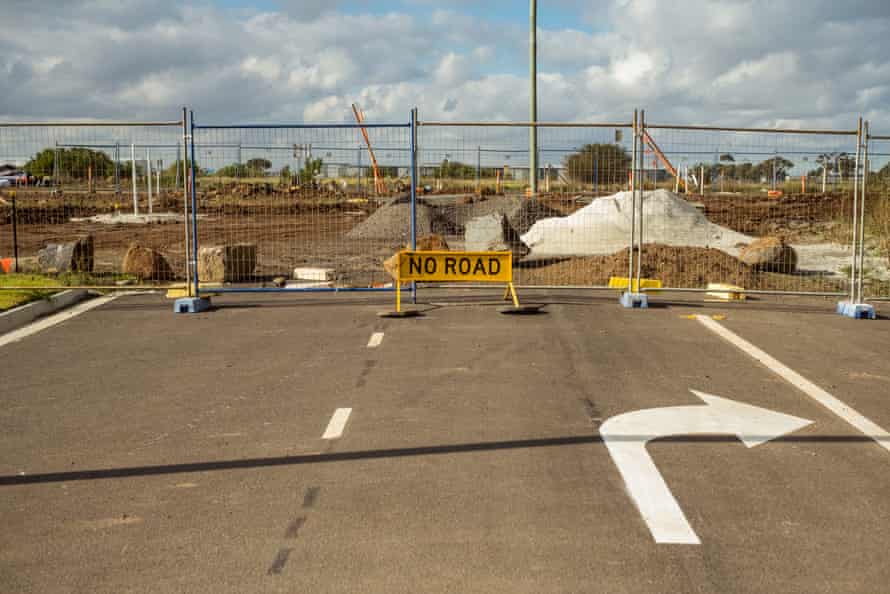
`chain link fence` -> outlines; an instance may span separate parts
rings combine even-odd
[[[854,193],[863,176],[857,173],[857,131],[757,130],[643,124],[640,135],[640,188],[643,192],[641,222],[642,276],[661,280],[665,287],[684,290],[704,290],[726,284],[753,292],[802,293],[842,296],[849,292],[853,262],[853,223]]]
[[[410,124],[341,125],[193,126],[197,197],[198,278],[204,284],[229,284],[226,291],[391,290],[391,279],[383,270],[382,262],[401,247],[411,246]],[[416,213],[419,232],[428,232],[435,221],[420,203]]]
[[[135,285],[165,283],[186,277],[186,251],[184,195],[186,168],[182,122],[100,124],[94,123],[0,124],[0,258],[9,258],[4,265],[12,272],[46,275],[64,285],[115,286],[119,283]]]
[[[865,188],[865,231],[864,235],[865,255],[865,263],[863,269],[865,299],[890,299],[890,276],[885,273],[887,267],[890,267],[890,136],[871,136],[868,143],[867,174]]]
[[[183,125],[183,121],[150,123],[4,124],[0,128],[0,256],[6,264],[17,257],[20,271],[47,274],[63,283],[114,286],[119,282],[154,285],[196,278],[216,291],[391,290],[392,282],[383,265],[399,248],[513,251],[516,284],[524,287],[614,289],[628,286],[630,279],[657,279],[664,290],[849,296],[853,300],[890,298],[890,137],[869,134],[867,123],[857,130],[776,130],[647,124],[641,114],[628,123],[537,123],[537,195],[530,194],[529,122],[429,122],[296,125]],[[190,207],[192,181],[196,190],[194,213]]]
[[[618,272],[619,253],[628,246],[626,235],[597,227],[595,220],[581,212],[598,197],[630,189],[632,128],[626,123],[571,124],[537,123],[538,194],[530,197],[529,123],[470,123],[420,122],[418,136],[418,169],[424,204],[439,211],[445,224],[439,231],[448,247],[470,251],[511,250],[514,256],[514,280],[519,286],[607,288],[610,277]],[[578,242],[585,244],[577,253],[568,248]]]

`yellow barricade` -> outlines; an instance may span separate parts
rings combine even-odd
[[[446,251],[420,251],[402,250],[398,255],[396,286],[396,311],[401,312],[401,283],[410,281],[425,282],[444,282],[503,283],[507,285],[507,292],[511,295],[515,308],[520,306],[512,281],[512,252],[468,252]]]

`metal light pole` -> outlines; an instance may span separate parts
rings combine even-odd
[[[529,67],[530,89],[530,121],[532,125],[529,130],[529,171],[530,189],[532,196],[537,195],[537,129],[535,125],[537,121],[537,70],[536,66],[537,57],[536,46],[537,0],[530,0],[529,31]]]

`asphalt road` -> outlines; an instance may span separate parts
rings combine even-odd
[[[4,348],[0,401],[0,592],[510,592],[877,593],[890,584],[890,452],[688,315],[726,315],[719,323],[769,353],[884,428],[890,426],[890,365],[886,360],[890,321],[861,322],[838,318],[824,302],[812,308],[677,305],[625,312],[611,299],[556,298],[539,317],[502,317],[493,307],[443,293],[420,319],[384,320],[375,316],[389,301],[342,296],[271,299],[258,304],[234,297],[217,300],[227,307],[195,316],[173,316],[169,302],[153,296],[125,297]],[[706,406],[690,389],[812,421],[808,426],[749,449],[730,433],[663,437],[644,428],[630,442],[650,440],[647,450],[701,544],[656,543],[599,431],[604,421],[647,408]],[[337,408],[352,409],[339,439],[322,439]],[[378,347],[367,346],[377,332],[384,334]]]

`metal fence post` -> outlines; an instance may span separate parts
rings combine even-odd
[[[197,168],[195,162],[195,127],[194,112],[190,110],[190,146],[191,162],[190,166],[191,176],[191,196],[192,218],[192,242],[193,250],[192,254],[194,259],[194,272],[193,276],[194,286],[194,297],[200,297],[199,288],[198,253],[199,255],[197,224],[196,176],[197,172]]]
[[[856,303],[857,291],[856,292],[857,270],[858,238],[858,211],[859,189],[859,178],[858,173],[860,165],[860,160],[862,145],[862,141],[863,121],[861,116],[858,121],[857,130],[857,142],[854,169],[853,188],[852,252],[850,279],[850,304]]]
[[[17,274],[19,271],[18,245],[17,236],[17,198],[15,192],[12,193],[12,216],[13,238],[14,264],[14,270]]]
[[[637,264],[636,275],[637,287],[636,292],[642,292],[641,287],[641,263],[643,256],[644,232],[644,216],[643,211],[645,183],[645,152],[643,142],[645,131],[645,110],[641,110],[639,121],[640,138],[638,154],[639,160],[640,177],[641,181],[639,191],[640,198],[639,217],[639,250],[637,254]]]
[[[179,147],[177,147],[177,176],[179,175],[180,167],[180,162],[182,163],[183,187],[183,203],[184,209],[183,222],[185,242],[184,253],[186,284],[187,291],[191,294],[191,276],[190,249],[191,245],[189,227],[189,184],[187,180],[188,174],[185,167],[185,162],[188,158],[188,144],[189,140],[188,127],[188,115],[187,108],[184,106],[182,110],[183,159],[180,159]]]
[[[627,293],[633,292],[632,286],[634,255],[634,251],[636,240],[635,234],[636,228],[636,201],[637,169],[639,132],[638,125],[638,110],[636,108],[633,114],[633,142],[632,146],[631,181],[631,228],[629,250],[628,275],[628,282]]]
[[[868,146],[869,130],[869,123],[867,120],[864,124],[862,155],[862,178],[860,184],[860,229],[859,233],[860,243],[858,259],[858,291],[855,303],[863,303],[863,287],[865,244],[865,212],[867,179],[869,170]],[[859,176],[859,171],[857,170],[855,175]]]
[[[416,200],[417,180],[416,159],[417,107],[411,109],[410,118],[409,148],[410,160],[410,181],[411,185],[410,194],[410,215],[411,219],[410,224],[411,250],[416,250]],[[412,281],[412,300],[416,305],[416,282]]]

